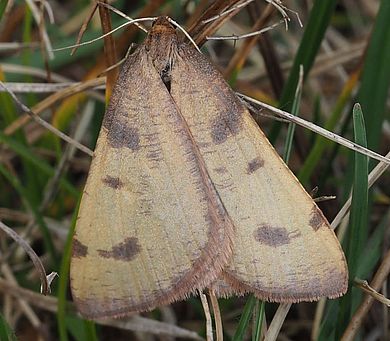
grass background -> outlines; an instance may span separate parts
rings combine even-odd
[[[220,69],[235,90],[297,114],[311,121],[383,154],[388,153],[390,137],[389,114],[390,50],[390,2],[386,0],[334,1],[284,1],[285,5],[298,13],[305,27],[299,26],[294,13],[288,12],[291,19],[288,32],[281,25],[266,34],[245,40],[233,41],[205,41],[205,35],[230,35],[250,32],[280,20],[280,13],[270,10],[265,1],[259,0],[242,9],[230,20],[220,18],[209,24],[202,24],[199,19],[209,17],[241,1],[216,1],[212,7],[208,1],[114,1],[114,6],[132,17],[168,15],[184,26]],[[47,298],[39,295],[39,277],[26,254],[2,233],[0,243],[1,268],[0,287],[1,299],[0,340],[17,338],[21,340],[59,339],[64,340],[143,340],[205,337],[205,319],[201,304],[195,297],[126,321],[106,321],[102,324],[81,320],[70,302],[68,275],[71,239],[79,200],[89,167],[90,157],[72,148],[24,115],[8,94],[0,93],[0,219],[25,239],[39,255],[48,272],[57,271],[61,277],[53,282],[51,295]],[[104,92],[82,92],[59,90],[37,93],[38,83],[45,83],[48,90],[53,82],[78,81],[88,84],[110,64],[122,57],[131,43],[140,43],[146,35],[132,26],[115,34],[115,49],[103,51],[103,40],[80,48],[72,57],[68,51],[55,52],[55,59],[50,59],[42,47],[42,32],[46,31],[54,48],[74,44],[79,30],[92,8],[91,1],[50,1],[56,23],[50,23],[48,14],[39,5],[37,14],[45,12],[36,21],[27,1],[0,1],[0,79],[5,82],[20,82],[16,95],[29,107],[57,128],[93,149],[105,109]],[[386,268],[388,264],[389,230],[390,177],[387,172],[368,191],[367,174],[377,163],[301,128],[288,132],[288,125],[258,115],[254,116],[281,154],[289,155],[289,165],[309,192],[318,185],[317,196],[336,195],[337,199],[319,203],[324,213],[331,222],[351,192],[353,196],[350,217],[344,220],[338,230],[348,261],[351,280],[356,277],[373,281],[375,272],[383,275],[376,283],[378,290],[387,295]],[[381,303],[375,302],[370,310],[361,316],[356,312],[365,296],[352,282],[348,294],[338,300],[293,305],[278,334],[279,340],[336,340],[351,337],[348,327],[353,319],[360,316],[362,326],[354,338],[358,340],[389,340],[388,311]],[[262,338],[277,309],[277,304],[264,304],[251,297],[219,300],[225,340],[257,340]],[[83,41],[99,36],[102,32],[99,15],[95,15],[85,31]],[[296,97],[300,65],[304,71],[302,93]],[[112,27],[118,27],[125,20],[112,13]],[[115,79],[114,71],[108,74],[108,93]],[[4,43],[17,42],[21,44],[18,48],[11,48]],[[42,17],[45,25],[37,24]]]

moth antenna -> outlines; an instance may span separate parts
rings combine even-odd
[[[93,151],[79,142],[68,136],[50,124],[44,120],[38,115],[20,101],[13,92],[6,87],[4,83],[0,81],[0,87],[4,89],[13,99],[18,106],[34,120],[39,124],[47,129],[66,142],[72,144],[77,148],[90,156],[94,156]]]
[[[260,30],[245,34],[241,35],[220,36],[211,37],[207,36],[206,39],[209,40],[232,40],[236,41],[236,40],[248,38],[253,36],[263,34],[263,33],[275,28],[276,27],[285,22],[285,19],[281,19],[281,20],[275,23]]]
[[[231,7],[231,8],[218,14],[213,16],[208,19],[202,21],[202,24],[204,24],[208,23],[212,21],[228,14],[232,12],[245,6],[254,1],[255,0],[246,0],[244,2]]]
[[[95,42],[125,27],[129,25],[133,24],[137,22],[149,21],[153,21],[157,19],[157,17],[147,17],[143,18],[133,19],[115,28],[109,32],[91,40],[77,44],[72,45],[65,47],[54,49],[51,51],[60,51],[70,49],[81,46],[90,44]]]
[[[124,18],[130,21],[146,33],[148,32],[148,30],[137,22],[137,19],[133,19],[117,9],[109,4],[98,1],[97,2],[98,4],[111,10],[115,13]],[[199,48],[192,38],[182,26],[172,19],[168,17],[168,21],[176,27],[179,28],[195,47],[199,52],[201,52]],[[157,19],[157,17],[149,18],[152,21]]]
[[[348,148],[372,158],[390,165],[390,158],[386,157],[375,152],[328,130],[316,125],[297,116],[295,116],[287,112],[267,104],[254,99],[248,96],[238,93],[236,94],[245,100],[253,103],[274,113],[279,116],[287,119],[291,122],[295,123],[312,131],[319,134],[324,137]]]
[[[167,16],[167,20],[173,25],[183,32],[183,33],[189,40],[199,52],[201,52],[199,48],[195,42],[185,29],[182,26],[172,19],[168,17]]]

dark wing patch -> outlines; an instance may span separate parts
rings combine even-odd
[[[254,173],[255,171],[264,166],[264,160],[259,157],[256,157],[248,163],[247,169],[247,173],[250,174]]]
[[[122,188],[124,184],[123,183],[118,177],[114,177],[107,175],[101,180],[106,184],[106,185],[114,189],[118,189]]]
[[[99,255],[105,258],[112,258],[116,260],[130,261],[136,257],[140,253],[141,249],[140,245],[138,243],[138,239],[135,237],[125,238],[125,241],[118,244],[112,247],[110,251],[102,250],[98,250]]]
[[[317,206],[313,206],[311,213],[311,217],[309,223],[309,224],[316,232],[326,221],[326,220],[322,213],[318,208]]]
[[[108,139],[110,147],[115,148],[128,148],[134,151],[138,150],[140,147],[140,138],[139,133],[137,128],[129,126],[121,119],[117,118],[116,120],[113,120],[111,126],[107,127],[108,131]]]
[[[212,123],[212,130],[211,132],[212,138],[215,144],[219,144],[225,142],[230,135],[235,135],[239,132],[241,128],[242,114],[242,110],[238,110],[234,107],[231,111],[224,112],[219,115]]]
[[[213,170],[219,174],[223,174],[227,172],[227,171],[226,167],[223,166],[219,167],[218,167]]]
[[[85,257],[87,256],[88,252],[88,247],[75,238],[73,239],[72,250],[72,257],[78,258]]]
[[[290,237],[288,232],[286,228],[280,227],[275,227],[268,225],[264,224],[257,228],[254,232],[254,236],[255,240],[263,244],[273,247],[278,247],[290,243]]]

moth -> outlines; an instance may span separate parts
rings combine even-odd
[[[219,296],[240,295],[249,292],[264,300],[280,302],[312,301],[324,297],[335,298],[346,292],[348,278],[345,258],[338,241],[322,213],[275,151],[246,108],[207,58],[190,45],[181,42],[175,29],[164,16],[154,22],[145,41],[124,63],[104,118],[82,199],[73,242],[70,274],[72,294],[79,310],[86,318],[118,317],[134,312],[147,311],[185,298],[196,291],[211,287]]]

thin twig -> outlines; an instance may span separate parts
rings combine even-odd
[[[376,300],[385,305],[390,308],[390,299],[379,293],[369,285],[368,281],[357,278],[355,278],[354,281],[354,285],[359,288],[365,292]]]
[[[326,201],[333,200],[337,198],[336,196],[322,196],[314,198],[313,197],[313,201],[317,203]]]
[[[74,144],[67,144],[66,147],[56,168],[53,176],[48,182],[45,188],[43,197],[42,202],[39,208],[40,212],[43,212],[52,201],[55,193],[58,188],[62,173],[65,173],[68,166],[68,162],[74,155],[76,151],[76,148]],[[80,141],[84,135],[91,120],[93,116],[94,105],[90,100],[86,106],[84,112],[80,121],[76,126],[76,130],[72,139],[75,141]]]
[[[209,291],[209,295],[211,302],[211,306],[212,306],[215,324],[216,334],[216,340],[219,341],[223,341],[223,328],[221,315],[219,307],[218,300],[215,294],[212,290]]]
[[[361,304],[353,316],[348,325],[340,341],[352,341],[360,327],[364,319],[375,300],[371,295],[366,295]],[[384,257],[382,262],[374,276],[371,283],[372,288],[377,291],[379,290],[382,284],[388,276],[390,272],[390,249]]]
[[[37,115],[47,109],[55,103],[59,101],[75,94],[100,85],[105,83],[105,78],[94,78],[71,86],[53,94],[47,97],[43,100],[34,106],[31,110],[33,112]],[[8,126],[4,130],[5,135],[12,135],[17,130],[22,128],[25,124],[29,122],[31,118],[32,118],[30,114],[25,114],[14,121]]]
[[[248,4],[254,1],[255,0],[247,0],[243,2],[231,7],[231,8],[218,14],[211,17],[207,19],[202,21],[202,24],[205,24],[215,20],[216,19],[220,18],[236,10],[246,6]]]
[[[290,303],[281,303],[278,308],[270,325],[269,326],[267,333],[266,333],[264,341],[274,341],[276,340],[282,326],[290,308],[292,304]]]
[[[199,294],[204,312],[205,313],[206,323],[206,337],[207,341],[213,341],[212,318],[211,320],[211,318],[209,306],[208,304],[206,295],[199,291]]]
[[[31,309],[30,303],[21,297],[15,297],[20,308],[26,317],[30,322],[32,326],[38,330],[40,330],[42,326],[42,323],[32,308]],[[14,275],[9,265],[5,263],[1,265],[1,271],[5,278],[0,280],[7,282],[11,285],[17,286],[18,284]],[[11,294],[10,292],[6,291],[6,295]],[[36,294],[43,298],[45,298],[40,294]],[[15,310],[15,307],[12,308]]]
[[[79,44],[87,28],[88,24],[91,20],[98,6],[99,5],[95,2],[96,3],[92,3],[87,16],[86,15],[79,31],[76,41],[76,44]],[[73,48],[70,54],[73,55],[76,51],[78,47],[78,46]]]
[[[60,48],[53,49],[52,51],[60,51],[69,49],[73,49],[73,48],[91,44],[102,39],[107,36],[112,34],[117,31],[129,25],[134,24],[137,22],[148,21],[153,21],[157,19],[157,17],[144,17],[146,18],[142,18],[134,19],[123,24],[104,34],[99,36],[99,37],[92,39],[88,41],[72,45]]]
[[[44,28],[42,32],[42,38],[44,42],[45,46],[45,49],[50,59],[54,59],[54,55],[52,50],[52,46],[49,37],[45,28]],[[40,17],[40,12],[35,3],[31,0],[25,0],[28,5],[37,24],[39,26],[41,15]]]
[[[303,27],[303,25],[298,12],[294,11],[283,5],[284,4],[280,1],[282,0],[264,0],[274,6],[281,14],[286,21],[286,25],[287,25],[287,21],[290,21],[290,19],[287,13],[287,11],[294,14],[295,15],[300,26]],[[287,31],[287,26],[286,29]]]
[[[314,318],[313,325],[311,333],[311,340],[317,340],[318,335],[319,333],[322,320],[323,313],[324,313],[327,300],[326,298],[321,298],[321,300],[317,302]]]
[[[297,116],[295,116],[287,112],[267,104],[254,99],[248,96],[238,93],[237,94],[246,101],[251,102],[276,114],[277,115],[288,119],[292,122],[309,129],[313,131],[330,140],[332,140],[350,149],[358,152],[374,159],[385,162],[386,164],[390,164],[390,158],[385,157],[373,151],[359,145],[349,140],[334,133],[316,125]]]
[[[6,90],[23,111],[29,115],[38,123],[68,143],[73,144],[77,148],[87,154],[93,157],[93,152],[92,150],[71,138],[59,130],[48,123],[26,106],[17,98],[13,92],[9,91],[0,80],[0,86]]]
[[[15,93],[53,93],[62,90],[71,86],[74,86],[82,84],[81,82],[74,82],[52,83],[36,83],[14,82],[8,82],[3,84],[7,87],[7,89]],[[105,89],[105,85],[102,84],[93,88],[95,90],[101,90]],[[0,88],[0,92],[8,92],[5,90]]]
[[[368,179],[368,187],[370,188],[376,181],[386,170],[389,166],[389,164],[383,162],[379,162],[376,166],[369,174]],[[334,229],[339,225],[342,220],[347,214],[351,205],[352,199],[352,195],[351,193],[348,199],[338,213],[331,224],[331,227]],[[389,151],[386,155],[387,158],[390,158],[390,153]]]
[[[124,329],[125,330],[145,332],[157,335],[166,335],[181,338],[185,338],[195,340],[204,340],[195,332],[173,325],[167,323],[161,322],[135,315],[127,319],[117,320],[95,320],[97,324]],[[16,298],[20,298],[26,300],[31,304],[44,310],[56,313],[58,305],[58,299],[53,296],[43,296],[32,291],[21,287],[16,284],[12,284],[0,277],[0,291],[11,295]],[[66,311],[69,313],[76,314],[77,312],[73,302],[66,301]]]
[[[46,296],[49,292],[49,286],[45,269],[40,259],[35,252],[27,242],[19,236],[16,232],[0,221],[0,229],[13,239],[16,243],[22,247],[28,255],[33,263],[38,273],[41,280],[41,292]]]
[[[245,34],[241,35],[219,36],[209,37],[207,35],[206,39],[209,40],[236,40],[243,39],[251,37],[262,34],[278,26],[285,21],[283,19],[278,22],[259,30]]]
[[[14,42],[1,42],[0,45],[0,52],[6,52],[15,50],[17,51],[23,49],[31,49],[39,47],[41,45],[37,42],[30,42],[26,43]]]
[[[97,4],[103,7],[105,7],[109,9],[113,12],[122,17],[130,21],[133,21],[134,19],[128,16],[114,7],[107,3],[105,3],[100,1],[96,1]],[[135,23],[133,24],[146,33],[149,31],[141,24],[137,22],[133,22]]]

